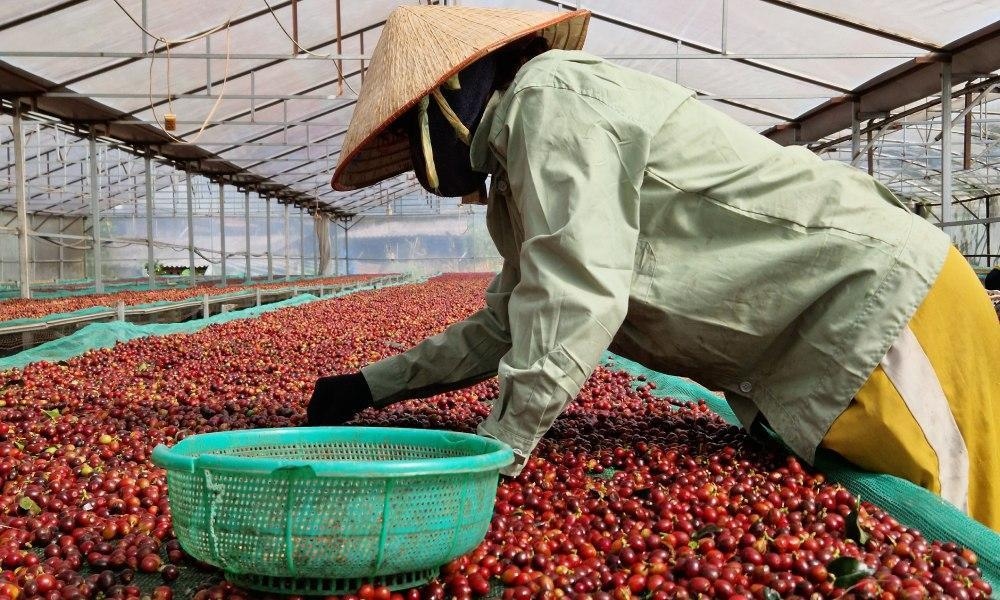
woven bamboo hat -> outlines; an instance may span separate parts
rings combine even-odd
[[[408,138],[387,128],[423,98],[473,62],[521,38],[534,34],[545,38],[551,49],[581,49],[586,34],[591,12],[584,10],[557,13],[551,12],[447,6],[412,5],[396,7],[387,20],[375,49],[342,146],[341,159],[330,183],[338,192],[359,189],[412,169]]]

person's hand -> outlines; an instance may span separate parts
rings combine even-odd
[[[307,408],[307,426],[319,426],[342,425],[366,408],[372,406],[373,400],[369,387],[361,372],[351,374],[321,378],[317,380],[313,393]]]

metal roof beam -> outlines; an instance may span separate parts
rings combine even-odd
[[[807,112],[796,119],[768,129],[763,134],[782,144],[788,144],[817,141],[851,126],[853,104],[861,114],[883,114],[900,107],[941,93],[939,57],[932,56],[927,59],[920,58],[909,61],[878,76],[851,91],[848,97],[834,99]],[[988,74],[1000,68],[1000,20],[942,48],[947,61],[950,57],[954,84]]]
[[[934,43],[850,19],[827,12],[804,6],[789,0],[759,0],[762,2],[842,26],[899,43],[920,48],[932,52],[940,51],[941,47]]]
[[[6,22],[0,24],[0,31],[2,31],[27,23],[36,19],[45,17],[70,7],[86,2],[88,0],[68,0],[56,5],[31,13],[26,14]]]
[[[148,54],[142,57],[136,57],[128,58],[94,70],[60,83],[60,85],[67,87],[79,82],[133,63],[146,58],[151,58],[159,54],[165,54],[167,48],[161,45],[155,52],[151,50]],[[269,15],[269,10],[266,9],[254,12],[233,19],[228,26],[231,27],[250,21],[256,18]],[[292,4],[292,0],[284,0],[281,4],[273,7],[274,10],[279,10]],[[205,29],[183,37],[188,38],[195,38],[206,33],[210,30]],[[172,50],[193,42],[182,42],[171,46]]]
[[[660,39],[677,43],[678,42],[690,48],[711,54],[724,56],[722,49],[684,39],[615,17],[591,11],[592,18]],[[848,89],[834,83],[792,71],[754,59],[740,58],[731,59],[738,63],[793,79],[802,82],[830,89],[842,93],[849,93]],[[557,0],[537,0],[537,1],[569,10],[565,3]]]

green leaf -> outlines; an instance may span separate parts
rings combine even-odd
[[[42,410],[43,414],[47,416],[53,421],[57,421],[61,414],[58,409],[54,409],[50,410]]]
[[[845,536],[854,541],[860,546],[865,546],[870,539],[870,535],[863,527],[860,520],[860,498],[858,498],[854,507],[847,517],[845,527]]]
[[[722,531],[721,528],[714,524],[709,524],[699,529],[693,534],[692,538],[696,540],[713,535]]]
[[[16,440],[13,442],[19,451],[23,451],[25,447],[25,444],[20,441]]]
[[[874,570],[863,562],[855,558],[843,556],[832,560],[826,565],[828,571],[834,578],[834,585],[839,588],[846,589],[864,579],[873,575]]]
[[[779,593],[773,589],[769,587],[764,589],[763,594],[764,600],[781,600],[781,597]]]
[[[613,478],[614,474],[616,473],[615,469],[611,468],[607,468],[600,471],[592,471],[587,474],[592,477],[609,480]]]
[[[20,508],[29,512],[33,516],[40,514],[42,511],[41,507],[34,501],[30,498],[25,496],[20,499],[18,503]]]
[[[151,365],[145,362],[138,364],[137,370],[140,372],[144,372],[149,369]]]

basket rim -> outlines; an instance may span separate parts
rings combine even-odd
[[[216,432],[195,435],[185,438],[171,447],[161,444],[155,447],[150,458],[154,464],[169,471],[193,472],[204,469],[237,473],[250,473],[259,475],[348,478],[395,478],[445,474],[469,473],[497,470],[512,463],[514,459],[510,446],[498,440],[473,434],[443,430],[371,427],[289,427]],[[271,443],[328,443],[337,441],[415,445],[429,445],[433,443],[464,446],[479,445],[483,452],[468,456],[404,460],[346,461],[270,458],[214,454],[209,452],[236,447],[249,447]]]

